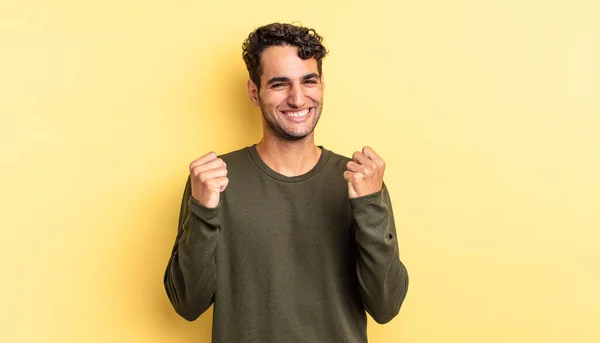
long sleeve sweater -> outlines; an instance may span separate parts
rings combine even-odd
[[[390,198],[386,186],[380,192],[349,200],[347,183],[342,176],[349,159],[322,148],[321,158],[312,170],[300,176],[286,177],[269,168],[259,157],[255,145],[220,156],[227,163],[229,183],[216,208],[206,208],[192,198],[189,177],[184,191],[177,236],[164,278],[166,292],[177,313],[189,321],[194,320],[214,303],[212,342],[367,342],[365,310],[377,322],[386,323],[396,316],[407,293],[408,274],[399,257],[397,238]]]

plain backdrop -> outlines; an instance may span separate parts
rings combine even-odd
[[[0,258],[2,262],[0,289],[0,342],[210,342],[212,311],[190,324],[175,314],[165,295],[162,279],[176,233],[179,208],[189,162],[211,150],[222,153],[256,143],[261,135],[260,113],[246,97],[247,74],[241,58],[241,43],[255,27],[275,21],[294,22],[317,28],[330,52],[324,63],[325,107],[316,135],[317,143],[347,156],[369,144],[387,161],[386,176],[396,215],[401,253],[412,280],[401,314],[384,327],[369,320],[370,343],[561,342],[600,342],[600,280],[598,276],[600,229],[600,2],[594,0],[550,1],[431,0],[419,1],[278,1],[54,0],[0,1]]]

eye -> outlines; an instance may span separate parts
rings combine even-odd
[[[276,84],[272,84],[271,88],[280,88],[286,85],[283,83],[274,83]]]
[[[306,80],[305,83],[312,84],[317,84],[317,81],[314,79],[309,79],[311,80]]]

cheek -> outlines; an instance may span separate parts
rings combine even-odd
[[[270,107],[274,107],[278,106],[282,104],[286,101],[286,96],[282,93],[284,92],[272,92],[265,94],[262,98],[263,104],[266,106]]]
[[[317,102],[321,102],[323,97],[323,93],[322,90],[318,89],[310,89],[305,93],[307,97],[311,98],[312,99]]]

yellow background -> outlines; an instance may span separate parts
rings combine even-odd
[[[384,327],[369,321],[370,342],[600,342],[600,233],[600,3],[594,0],[550,1],[283,1],[174,1],[158,0],[36,1],[2,0],[0,7],[0,160],[1,226],[0,342],[210,342],[211,312],[192,324],[176,316],[163,290],[162,277],[172,247],[188,162],[211,150],[222,153],[254,143],[260,138],[260,115],[245,96],[246,71],[241,58],[241,42],[256,26],[274,21],[300,22],[322,33],[331,52],[324,64],[326,84],[325,110],[317,131],[317,143],[347,156],[368,143],[387,160],[386,180],[392,195],[399,228],[401,255],[412,277],[409,293],[400,315]]]

